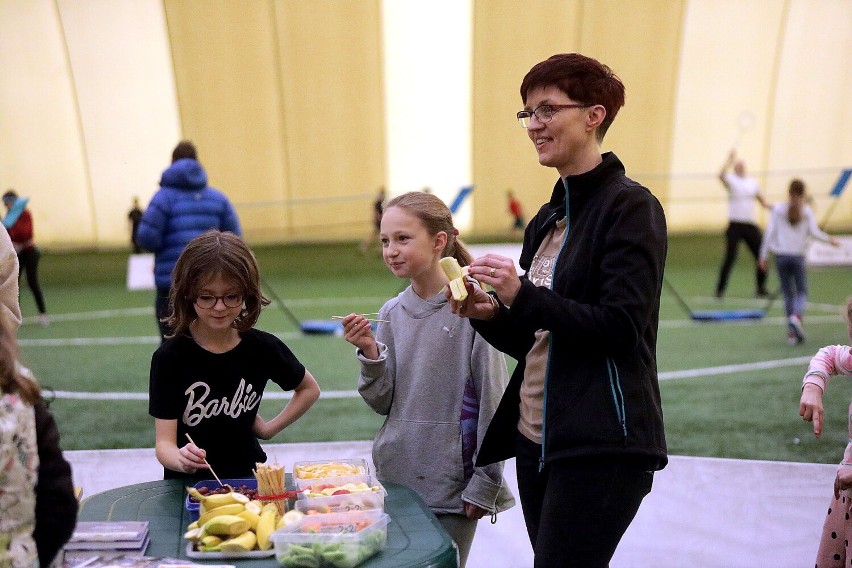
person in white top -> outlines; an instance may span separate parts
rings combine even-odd
[[[815,220],[813,211],[807,203],[805,185],[800,179],[792,179],[788,190],[789,202],[773,205],[759,257],[759,264],[765,271],[768,265],[768,253],[773,252],[783,297],[788,326],[788,343],[794,345],[803,342],[805,338],[802,323],[802,316],[807,298],[807,280],[805,254],[809,238],[813,238],[839,246],[839,241],[819,229]]]
[[[769,295],[766,289],[767,271],[761,268],[758,262],[758,257],[762,239],[761,232],[756,223],[754,207],[755,200],[765,208],[771,208],[760,192],[760,187],[755,179],[746,175],[745,162],[736,158],[736,152],[732,149],[719,174],[719,178],[729,194],[729,224],[725,232],[726,244],[726,252],[720,271],[715,294],[718,299],[724,296],[731,270],[736,259],[739,241],[744,240],[755,259],[756,267],[756,296],[765,297]],[[728,171],[733,165],[733,172]]]

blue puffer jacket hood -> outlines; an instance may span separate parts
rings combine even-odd
[[[164,171],[161,177],[160,184],[162,186],[193,190],[200,190],[207,186],[208,179],[206,172],[197,160],[189,158],[184,158],[173,162],[171,166]]]
[[[182,251],[192,239],[209,229],[229,231],[241,236],[241,228],[235,209],[224,193],[207,185],[207,174],[199,162],[190,158],[176,160],[162,174],[160,188],[152,198],[140,222],[137,233],[137,243],[143,248],[155,254],[154,273],[156,286],[161,289],[168,289],[171,283],[171,274]]]

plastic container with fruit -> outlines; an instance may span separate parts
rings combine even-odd
[[[250,500],[257,499],[257,480],[254,478],[240,478],[236,479],[222,479],[222,484],[228,485],[236,491],[245,494]],[[193,487],[198,490],[203,494],[210,494],[223,493],[230,490],[222,486],[216,479],[199,481]],[[185,504],[187,510],[190,514],[190,520],[197,520],[199,517],[199,503],[188,494],[186,495]]]
[[[294,482],[299,489],[304,489],[313,485],[342,485],[346,483],[359,483],[363,482],[371,484],[371,478],[368,463],[363,459],[340,459],[336,460],[301,461],[294,464],[293,475]]]
[[[340,485],[325,485],[317,484],[309,486],[300,494],[300,498],[295,503],[295,509],[307,514],[318,514],[374,509],[383,510],[385,496],[388,492],[379,484],[370,485],[367,481]]]
[[[343,513],[308,515],[274,532],[270,537],[274,545],[275,555],[279,565],[286,568],[309,566],[320,568],[328,567],[343,568],[353,568],[385,548],[387,541],[387,526],[389,522],[389,515],[379,510],[368,510]]]

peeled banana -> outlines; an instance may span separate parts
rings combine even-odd
[[[439,264],[442,269],[449,280],[448,285],[454,300],[458,301],[462,301],[466,299],[468,295],[465,285],[465,278],[468,273],[468,266],[460,267],[457,260],[453,257],[445,257],[440,259]]]
[[[257,525],[257,542],[259,550],[268,550],[272,545],[270,538],[271,533],[276,529],[277,511],[275,510],[264,510]]]
[[[258,522],[260,519],[260,515],[249,509],[244,510],[236,515],[249,521],[250,525],[250,530],[256,531]]]
[[[203,530],[206,534],[211,535],[230,537],[236,536],[249,530],[250,526],[250,521],[235,515],[219,515],[206,522],[203,526]]]
[[[218,552],[220,549],[220,544],[222,543],[222,539],[218,536],[212,535],[207,535],[200,539],[199,544],[199,550],[206,552]]]
[[[248,530],[243,533],[223,541],[219,546],[220,550],[223,552],[247,552],[253,550],[257,541],[257,537],[254,532]]]
[[[301,518],[305,516],[301,511],[297,510],[290,510],[281,517],[276,525],[276,529],[279,529],[286,525],[298,522]]]
[[[199,516],[198,523],[199,526],[203,526],[211,519],[224,515],[238,515],[246,510],[244,504],[234,503],[230,504],[207,510]]]
[[[252,500],[245,505],[246,510],[253,512],[259,516],[261,514],[263,507],[263,503],[258,500]]]

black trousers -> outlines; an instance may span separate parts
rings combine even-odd
[[[28,286],[33,293],[39,314],[46,314],[46,309],[42,291],[38,279],[38,266],[41,254],[38,248],[33,246],[20,251],[17,255],[19,266],[19,275],[26,274],[26,281]]]
[[[540,446],[518,433],[516,463],[519,494],[527,529],[535,556],[534,564],[535,568],[560,567],[606,568],[617,546],[636,514],[643,499],[652,489],[653,475],[644,460],[621,456],[606,456],[562,459],[548,464],[539,473]]]
[[[755,224],[731,221],[725,233],[726,243],[725,256],[721,267],[716,289],[717,296],[723,295],[726,289],[731,271],[737,257],[738,245],[741,240],[745,242],[748,248],[754,257],[756,268],[756,294],[763,295],[767,293],[766,289],[767,271],[757,266],[762,239],[761,231]]]

